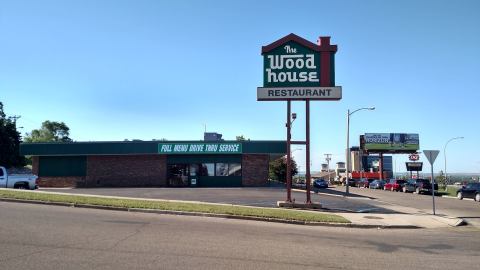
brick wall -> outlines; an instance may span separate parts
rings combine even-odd
[[[73,177],[68,176],[70,177],[40,177],[37,179],[37,183],[39,187],[81,187],[85,186],[85,177],[79,177],[71,176]]]
[[[266,185],[268,180],[269,159],[269,155],[253,154],[244,154],[242,158],[242,186],[259,186]]]
[[[88,187],[109,186],[133,187],[146,186],[166,186],[166,156],[162,155],[116,155],[114,156],[87,156],[87,171],[86,184]]]
[[[32,156],[32,174],[37,175],[38,177],[39,173],[39,156]]]

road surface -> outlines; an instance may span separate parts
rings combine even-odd
[[[477,269],[480,262],[480,232],[478,228],[466,227],[437,230],[387,230],[320,227],[200,217],[162,215],[15,203],[0,202],[0,269],[49,269],[187,269],[392,269]]]

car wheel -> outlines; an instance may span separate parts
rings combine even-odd
[[[457,198],[460,200],[464,199],[463,198],[463,194],[460,190],[458,193],[457,191]]]
[[[418,195],[421,193],[420,188],[417,187],[415,193]]]
[[[480,202],[480,193],[477,193],[475,197],[475,200],[478,202]]]

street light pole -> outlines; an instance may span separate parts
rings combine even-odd
[[[444,165],[445,183],[445,190],[447,190],[448,181],[447,172],[447,163],[446,150],[447,146],[451,141],[460,139],[464,139],[464,137],[454,137],[447,141],[444,147],[444,152],[443,150],[444,158]]]
[[[349,195],[349,172],[351,153],[350,154],[349,136],[350,116],[356,112],[362,110],[375,110],[375,107],[363,107],[365,108],[360,108],[350,112],[350,109],[347,110],[347,143],[346,156],[347,154],[346,161],[346,194],[344,195]]]

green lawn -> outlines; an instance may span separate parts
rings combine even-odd
[[[455,197],[457,196],[457,192],[459,188],[453,187],[447,187],[447,191],[443,190],[442,190],[445,194],[446,195]]]
[[[310,212],[284,209],[260,208],[256,208],[241,206],[218,205],[197,203],[162,201],[139,200],[129,199],[106,198],[91,196],[87,196],[52,194],[40,192],[34,192],[11,190],[0,190],[0,198],[5,198],[67,203],[116,207],[166,210],[204,213],[223,214],[242,216],[270,218],[299,221],[316,222],[351,223],[346,219],[337,215],[314,212]]]

